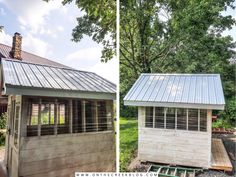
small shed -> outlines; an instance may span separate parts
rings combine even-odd
[[[197,167],[210,168],[212,164],[212,143],[211,124],[212,110],[223,110],[225,104],[222,86],[220,76],[219,74],[141,74],[141,75],[124,98],[124,105],[138,106],[138,158],[142,161],[147,161],[171,164],[187,166],[193,166]]]
[[[80,71],[72,69],[24,62],[20,60],[6,59],[2,59],[1,64],[1,81],[3,86],[2,91],[4,95],[8,95],[8,110],[5,163],[10,177],[35,177],[74,176],[74,172],[80,172],[115,171],[115,136],[113,122],[113,102],[116,97],[116,86],[112,83],[92,72]]]

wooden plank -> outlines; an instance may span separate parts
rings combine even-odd
[[[55,99],[55,103],[54,114],[54,135],[57,135],[57,122],[58,124],[59,110],[58,112],[59,108],[58,101],[59,100]]]
[[[72,99],[70,99],[69,102],[69,132],[72,133],[73,133],[73,106]]]
[[[39,101],[38,114],[38,136],[41,136],[41,107],[42,101],[40,97]]]
[[[139,128],[139,145],[138,143],[139,151],[139,158],[145,161],[158,162],[162,163],[175,164],[187,166],[192,166],[208,168],[210,165],[210,157],[209,155],[211,152],[210,146],[211,142],[211,135],[209,132],[187,131],[178,130],[172,129],[174,130],[168,130],[152,128]]]
[[[82,107],[82,128],[83,132],[86,132],[86,118],[85,105],[85,100],[83,100],[81,101]]]
[[[42,173],[48,171],[52,171],[56,170],[60,168],[61,169],[69,167],[82,166],[87,164],[88,166],[93,163],[103,163],[107,161],[114,162],[115,158],[114,151],[109,150],[111,151],[96,152],[92,153],[82,154],[75,156],[71,156],[73,155],[57,158],[47,159],[45,160],[21,163],[21,167],[20,174],[24,176],[32,174]]]
[[[98,131],[98,108],[97,101],[94,101],[94,109],[95,107],[94,111],[95,117],[94,115],[95,119],[96,131]]]
[[[210,169],[214,169],[228,171],[232,171],[233,169],[232,165],[226,150],[223,143],[221,139],[217,139],[213,138],[212,141],[212,158],[211,165]]]

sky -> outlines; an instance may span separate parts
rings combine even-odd
[[[48,3],[41,0],[0,0],[0,25],[4,26],[4,30],[0,35],[0,43],[12,46],[12,37],[16,31],[22,35],[22,50],[56,61],[76,69],[90,71],[94,72],[116,84],[118,81],[118,61],[115,57],[106,63],[101,63],[101,55],[102,45],[95,43],[90,37],[86,36],[78,43],[71,41],[72,37],[72,30],[77,24],[76,18],[84,14],[76,7],[74,3],[68,4],[64,6],[61,4],[61,0],[53,0]]]

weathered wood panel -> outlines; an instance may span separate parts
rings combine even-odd
[[[208,168],[210,166],[211,142],[211,129],[210,131],[211,121],[210,117],[211,115],[211,111],[208,111],[208,131],[206,132],[195,131],[162,129],[152,128],[145,128],[145,107],[139,107],[139,130],[138,135],[139,133],[138,144],[138,156],[141,161],[149,161],[162,163],[173,164],[188,166],[192,166]]]
[[[53,136],[31,137],[22,137],[21,141],[20,162],[20,167],[19,172],[20,176],[26,177],[33,177],[42,176],[46,177],[57,176],[67,176],[74,175],[74,171],[115,171],[115,141],[114,132],[95,132],[87,133],[69,134]]]

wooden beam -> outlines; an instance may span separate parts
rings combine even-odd
[[[96,131],[98,131],[98,106],[97,101],[94,101],[94,111],[95,125]]]
[[[110,101],[106,101],[106,118],[107,122],[106,120],[106,126],[107,130],[111,127],[109,127],[111,116],[112,116],[111,103]]]
[[[177,107],[175,110],[175,129],[177,129]]]
[[[58,111],[58,101],[59,100],[55,99],[54,113],[54,135],[57,135],[57,124],[59,112]]]
[[[72,99],[70,99],[69,102],[69,132],[72,133],[73,133],[73,106]]]
[[[198,131],[200,131],[200,109],[198,109]]]
[[[166,129],[166,118],[167,108],[164,108],[164,129]]]
[[[49,124],[51,124],[51,103],[49,103]]]
[[[82,107],[82,131],[85,132],[86,132],[86,118],[85,105],[85,100],[83,100],[81,101]]]
[[[41,136],[41,106],[42,102],[41,98],[39,98],[39,102],[38,111],[38,136]]]
[[[155,128],[155,107],[153,107],[153,128]]]
[[[188,116],[189,110],[188,108],[186,113],[187,115],[186,126],[186,130],[188,130],[188,121],[189,117]]]

